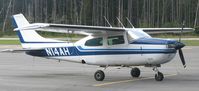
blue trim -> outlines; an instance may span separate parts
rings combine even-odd
[[[25,42],[20,32],[21,31],[18,31],[16,32],[18,36],[21,43]],[[18,26],[15,19],[14,18],[13,16],[12,18],[12,25],[14,28],[18,28]]]
[[[14,18],[15,17],[10,18],[12,19],[12,25],[14,28],[18,28],[18,26]]]
[[[21,43],[67,43],[65,42],[26,42],[23,38],[23,36],[22,36],[20,31],[17,31],[17,34],[19,38]]]
[[[65,42],[28,42],[24,41],[23,36],[22,36],[20,31],[17,31],[17,34],[19,38],[21,43],[67,43]]]
[[[16,32],[18,36],[21,43],[25,43],[24,39],[23,38],[20,31],[18,31]]]
[[[21,30],[17,30],[16,32],[18,36],[21,43],[67,43],[65,42],[26,42],[23,37],[20,31]],[[18,26],[15,19],[14,18],[13,16],[12,18],[12,25],[14,28],[18,28]]]
[[[118,51],[118,50],[123,51],[127,51],[138,50],[142,50],[140,49],[112,49],[108,48],[110,49],[101,48],[95,49],[97,48],[83,48],[82,46],[78,46],[77,45],[78,49],[83,50],[94,50],[107,51]],[[141,49],[144,50],[165,50],[163,49]]]
[[[157,45],[161,45],[172,44],[176,42],[175,40],[167,40],[155,38],[140,38],[142,39],[138,39],[132,42],[129,43],[132,44],[148,44]]]
[[[174,49],[130,49],[122,51],[119,49],[113,49],[109,50],[105,49],[96,49],[99,50],[103,50],[101,51],[93,51],[95,49],[92,49],[92,51],[85,51],[87,52],[81,51],[80,51],[75,47],[60,47],[60,48],[64,49],[62,48],[67,48],[70,53],[70,55],[57,55],[54,53],[56,55],[51,55],[49,56],[45,50],[46,49],[36,50],[32,50],[25,52],[28,54],[34,56],[45,57],[49,57],[64,56],[89,56],[104,55],[119,55],[134,54],[163,54],[176,53],[176,50]],[[55,49],[60,53],[60,50],[57,49],[59,48]],[[53,48],[52,50],[54,50]],[[84,48],[83,50],[85,50]]]

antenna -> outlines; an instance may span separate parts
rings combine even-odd
[[[104,17],[105,21],[107,22],[110,27],[112,27],[112,26],[109,22],[105,16]]]
[[[122,26],[124,29],[125,27],[124,26],[118,17],[116,17],[119,22]]]
[[[128,18],[127,16],[126,18],[128,22],[131,26],[133,28],[135,28]]]

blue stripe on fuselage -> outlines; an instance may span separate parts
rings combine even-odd
[[[27,51],[26,53],[33,56],[47,57],[60,56],[90,56],[94,55],[92,56],[99,55],[115,55],[132,54],[161,54],[176,53],[176,50],[174,49],[122,49],[122,51],[119,49],[113,49],[109,50],[105,49],[98,49],[95,51],[93,50],[95,49],[93,49],[89,51],[89,49],[82,49],[78,50],[77,47],[60,47],[58,48],[48,48],[47,50],[47,48],[39,50],[35,50]],[[83,50],[87,50],[88,51],[83,51]],[[100,50],[102,51],[99,51]]]
[[[103,51],[130,51],[134,50],[134,51],[138,50],[142,50],[140,49],[116,49],[108,48],[110,49],[105,48],[107,49],[103,48],[82,48],[81,46],[77,46],[77,48],[80,50],[84,50],[82,51],[86,50],[84,51],[88,50],[92,51],[90,50]],[[143,50],[161,50],[163,49],[141,49]]]
[[[135,40],[129,43],[132,44],[151,44],[154,45],[152,44],[159,45],[164,45],[169,44],[173,44],[177,41],[173,40],[169,40],[154,38],[142,38]]]

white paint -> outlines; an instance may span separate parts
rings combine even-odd
[[[151,38],[151,36],[139,29],[133,29],[135,30],[129,29],[124,30],[126,31],[114,32],[108,32],[102,31],[104,32],[99,34],[95,31],[91,31],[93,32],[91,33],[95,35],[90,35],[80,40],[73,44],[74,43],[65,43],[62,41],[52,39],[48,39],[41,36],[34,30],[33,31],[32,26],[29,25],[29,23],[22,14],[18,14],[13,16],[19,28],[17,29],[21,29],[27,27],[31,27],[29,31],[28,29],[23,30],[19,30],[25,42],[29,42],[27,43],[21,43],[22,47],[26,49],[45,49],[46,52],[49,57],[46,58],[49,58],[68,61],[81,63],[83,59],[87,64],[92,65],[102,65],[119,66],[123,65],[132,66],[140,66],[148,64],[162,64],[168,62],[175,57],[175,53],[171,54],[128,54],[106,55],[98,55],[78,56],[68,56],[71,54],[67,47],[74,46],[80,46],[84,48],[85,49],[113,49],[160,49],[167,49],[167,45],[151,45],[133,44],[129,44],[129,39],[128,41],[127,34],[129,34],[133,39],[137,39],[145,37],[146,38]],[[125,44],[113,45],[108,45],[107,42],[107,36],[111,36],[115,35],[123,35],[125,40]],[[103,46],[86,46],[84,45],[86,41],[93,38],[97,38],[98,37],[103,37]],[[78,50],[83,52],[94,51],[103,51],[101,50],[82,50],[78,48]],[[39,43],[41,42],[57,42],[55,43]],[[32,42],[36,42],[37,43],[32,43]],[[46,26],[48,25],[44,25],[44,27]],[[100,28],[102,27],[97,27]]]

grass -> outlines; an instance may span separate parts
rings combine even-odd
[[[199,46],[199,40],[182,40],[183,43],[187,46]]]
[[[163,38],[179,38],[180,36],[180,34],[173,34],[169,33],[171,34],[157,34],[151,35],[152,37]],[[190,33],[184,33],[182,34],[182,38],[199,38],[199,34],[197,34],[192,32]]]
[[[19,40],[0,40],[0,45],[19,45],[20,44]],[[199,46],[199,40],[182,40],[183,44],[184,42],[186,46]]]
[[[20,44],[19,40],[0,40],[0,44],[5,45],[19,45]]]
[[[0,38],[18,38],[18,36],[16,35],[3,35],[5,36],[1,36]]]

